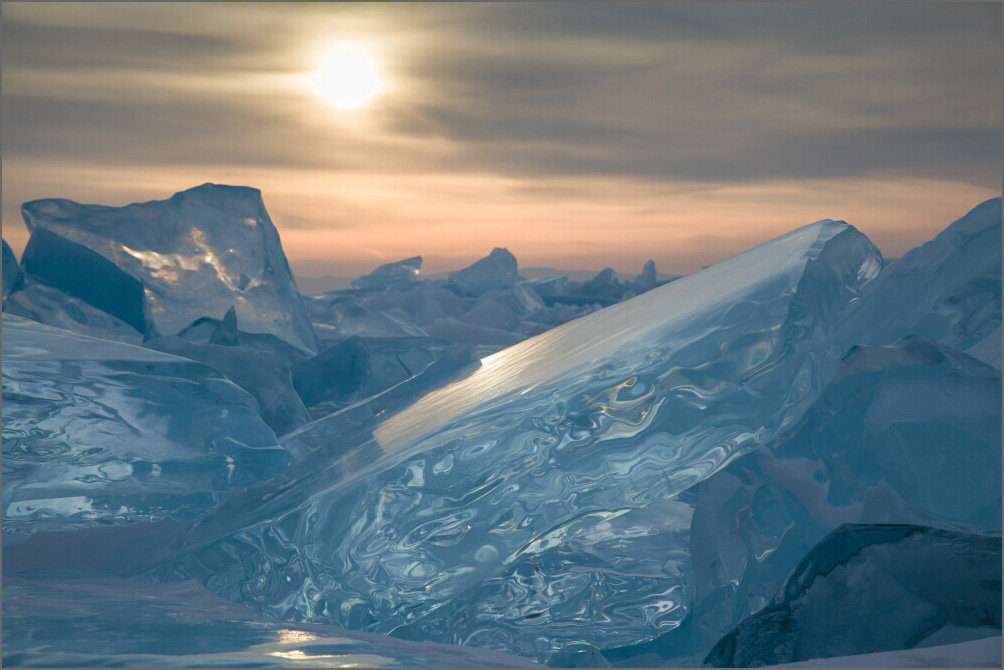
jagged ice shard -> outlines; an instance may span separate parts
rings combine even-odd
[[[705,665],[720,667],[748,667],[924,646],[935,646],[1001,635],[1001,537],[902,524],[846,524],[831,533],[808,552],[767,607],[747,619],[719,641],[705,659]]]
[[[227,492],[283,470],[289,457],[260,417],[255,399],[211,369],[189,360],[125,344],[83,336],[6,314],[3,319],[3,522],[5,541],[15,541],[38,530],[69,530],[99,524],[117,524],[168,518],[194,518],[215,505]]]
[[[252,604],[271,615],[304,620],[321,620],[364,631],[389,632],[429,617],[457,598],[470,598],[485,581],[591,527],[689,488],[737,455],[764,443],[798,419],[836,372],[840,353],[832,338],[839,315],[881,268],[881,255],[863,235],[844,223],[822,220],[710,268],[552,330],[484,359],[478,370],[359,432],[354,445],[336,438],[272,481],[257,484],[200,524],[148,576],[171,578],[194,576],[220,595]]]
[[[785,579],[814,544],[843,523],[910,523],[966,531],[1001,532],[1001,379],[999,371],[963,353],[913,336],[884,347],[856,347],[846,356],[836,377],[790,432],[769,445],[737,459],[696,486],[689,552],[694,567],[696,596],[687,626],[664,637],[659,645],[665,658],[705,651],[738,622],[768,604]],[[650,664],[641,657],[636,665]]]
[[[1001,352],[1001,289],[1002,201],[1000,197],[984,201],[931,240],[917,247],[883,269],[880,275],[863,292],[862,300],[849,311],[840,327],[840,338],[845,348],[855,345],[888,344],[905,335],[913,334],[962,350],[1000,368]]]
[[[84,205],[65,199],[36,200],[22,205],[25,222],[33,235],[44,230],[66,247],[75,244],[108,261],[139,284],[143,304],[95,305],[140,327],[147,337],[175,335],[202,317],[221,318],[233,306],[242,331],[273,336],[302,351],[316,353],[318,344],[284,255],[277,232],[264,207],[260,191],[254,188],[206,184],[178,193],[167,200],[133,204],[123,207]],[[38,267],[49,265],[54,273],[65,259],[52,252],[35,260]],[[80,253],[73,257],[76,263],[86,264]]]

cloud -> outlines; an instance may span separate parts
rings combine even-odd
[[[124,198],[155,198],[204,181],[256,180],[283,232],[296,231],[298,253],[310,253],[305,234],[336,230],[348,249],[376,249],[391,257],[432,251],[424,248],[383,249],[389,234],[418,235],[420,229],[448,230],[478,252],[508,219],[522,235],[507,242],[552,253],[572,253],[562,215],[597,237],[576,242],[576,253],[601,255],[610,247],[603,226],[630,225],[641,236],[727,190],[730,204],[711,209],[749,223],[741,198],[783,209],[786,223],[847,214],[828,208],[817,216],[813,191],[825,190],[832,206],[849,182],[867,190],[872,212],[917,208],[931,196],[922,193],[910,204],[908,185],[932,185],[957,210],[962,199],[998,189],[1001,177],[1001,7],[993,3],[834,3],[279,3],[4,3],[2,131],[5,233],[21,199],[62,196],[114,204]],[[300,81],[327,42],[344,38],[371,42],[381,52],[388,92],[360,114],[337,114],[311,95]],[[686,249],[699,249],[694,242],[672,233]],[[700,211],[691,218],[723,227]],[[534,237],[527,222],[551,232]],[[639,236],[630,253],[645,253]],[[455,247],[442,258],[463,256]]]

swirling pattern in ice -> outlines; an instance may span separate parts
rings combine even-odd
[[[78,335],[7,314],[3,319],[3,527],[8,538],[42,529],[61,530],[99,523],[120,523],[202,513],[219,502],[220,494],[282,471],[289,454],[278,445],[274,434],[261,420],[255,399],[208,367],[189,360],[115,342]]]
[[[797,420],[836,371],[839,353],[832,338],[837,316],[881,267],[881,256],[864,236],[845,224],[826,221],[806,227],[698,273],[537,336],[487,358],[470,376],[433,392],[393,416],[335,440],[272,481],[256,486],[198,526],[153,575],[200,578],[213,591],[283,617],[334,622],[347,627],[378,632],[423,628],[440,639],[451,639],[450,603],[462,600],[489,613],[498,580],[600,524],[679,493]],[[591,589],[582,589],[576,601],[551,610],[553,624],[585,631],[587,622],[603,623]],[[620,619],[631,634],[655,635],[667,620],[642,614]],[[512,607],[497,616],[533,616],[529,592],[512,589]],[[569,572],[560,570],[538,589],[558,589]]]

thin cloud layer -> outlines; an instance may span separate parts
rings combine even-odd
[[[657,261],[668,270],[686,271],[771,237],[778,219],[798,225],[826,216],[849,219],[874,238],[890,242],[892,256],[929,237],[951,220],[933,220],[931,192],[953,216],[999,191],[1001,176],[1001,8],[993,3],[555,3],[532,4],[4,3],[3,63],[3,235],[18,248],[26,238],[17,212],[21,201],[39,197],[72,197],[111,204],[162,197],[198,183],[244,177],[263,190],[295,268],[311,274],[351,274],[380,256],[422,254],[444,265],[465,263],[502,243],[559,266],[639,265],[652,248],[667,249]],[[326,44],[345,39],[371,44],[385,72],[388,91],[365,110],[342,115],[314,97],[303,83]],[[342,240],[329,269],[299,241],[307,234]],[[567,240],[567,222],[590,221],[590,240]],[[706,216],[708,210],[744,220],[743,235]],[[729,192],[726,210],[692,195]],[[782,213],[772,221],[743,216],[741,193],[750,211]],[[851,185],[868,192],[843,203],[838,199]],[[690,219],[710,226],[699,235],[682,222]],[[608,232],[616,226],[624,247],[612,248]],[[833,208],[817,212],[815,191]],[[911,196],[908,184],[929,189]],[[902,215],[883,222],[878,212]],[[124,182],[95,178],[122,174]],[[873,204],[865,212],[851,200]]]

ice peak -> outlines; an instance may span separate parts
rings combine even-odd
[[[150,308],[152,324],[160,335],[176,334],[201,317],[216,317],[233,305],[243,332],[272,335],[305,352],[315,352],[319,346],[291,273],[276,230],[264,206],[260,190],[251,187],[205,184],[177,193],[167,200],[137,203],[121,207],[86,205],[61,199],[31,201],[22,206],[26,224],[33,234],[43,229],[99,255],[142,284]],[[50,253],[41,265],[59,265],[60,259]]]
[[[479,296],[488,291],[507,288],[513,285],[518,279],[516,258],[506,248],[494,248],[489,255],[477,261],[467,268],[452,273],[449,278],[449,283],[456,287],[461,293],[472,296]]]

